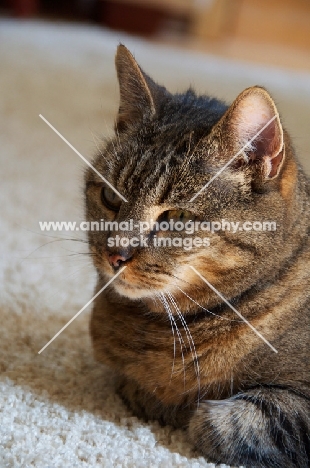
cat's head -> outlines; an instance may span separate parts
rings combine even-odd
[[[286,139],[275,104],[266,90],[257,86],[244,90],[230,106],[216,99],[203,96],[198,98],[192,89],[183,94],[171,94],[145,74],[127,49],[120,44],[116,57],[116,66],[120,88],[120,104],[115,127],[115,136],[104,144],[102,150],[93,161],[93,165],[115,190],[110,187],[90,168],[86,175],[86,212],[88,221],[115,222],[122,223],[123,230],[116,230],[115,225],[107,231],[89,231],[89,241],[96,268],[103,277],[112,278],[121,266],[127,267],[112,284],[117,293],[132,298],[153,298],[160,292],[178,293],[197,290],[197,300],[203,287],[204,302],[214,303],[215,296],[189,266],[192,266],[213,285],[230,297],[252,285],[260,278],[272,270],[274,262],[270,260],[281,247],[283,241],[281,232],[244,229],[244,223],[274,222],[281,225],[286,215],[286,201],[294,187],[296,171],[292,157],[287,156]],[[202,222],[224,222],[240,222],[238,229],[208,231],[207,223],[202,230]],[[189,230],[171,230],[171,223],[183,222],[184,226],[190,221],[196,223],[194,232],[189,235]],[[158,230],[146,227],[152,220],[165,228]],[[158,247],[158,239],[168,239],[166,246]],[[282,182],[285,177],[290,180],[290,186]]]

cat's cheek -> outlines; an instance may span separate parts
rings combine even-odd
[[[175,269],[174,274],[183,280],[189,278],[197,284],[197,279],[195,276],[191,275],[188,267],[189,265],[198,270],[201,274],[205,274],[208,278],[208,280],[218,283],[219,279],[223,278],[223,275],[228,275],[235,269],[246,265],[247,259],[243,252],[232,248],[228,243],[228,246],[225,242],[214,237],[202,238],[203,246],[191,251],[185,253],[182,260],[178,260],[178,264]]]
[[[180,283],[179,285],[181,288],[185,281],[191,284],[191,287],[201,285],[201,281],[195,272],[190,267],[194,268],[201,274],[207,277],[209,281],[217,283],[218,281],[218,270],[212,258],[212,255],[199,253],[195,252],[195,253],[185,256],[187,257],[175,267],[173,272],[172,272],[175,277],[179,279]]]
[[[100,254],[94,246],[91,246],[90,249],[93,261],[93,263],[95,267],[100,274],[104,276],[113,277],[113,273],[111,267],[108,262],[108,260],[103,256],[105,255]]]

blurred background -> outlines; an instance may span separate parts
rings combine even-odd
[[[185,48],[214,54],[224,57],[305,70],[310,70],[310,0],[304,0],[0,0],[0,14],[5,15],[26,18],[52,19],[93,23],[129,33],[146,37],[150,40]]]

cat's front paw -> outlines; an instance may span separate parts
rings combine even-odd
[[[205,456],[208,461],[252,468],[308,468],[307,446],[305,441],[306,435],[301,426],[305,423],[297,418],[298,411],[290,417],[289,413],[281,410],[281,406],[262,398],[258,395],[243,393],[226,400],[216,401],[207,401],[201,402],[200,406],[191,419],[189,426],[189,435],[196,448]]]
[[[223,463],[240,465],[244,448],[240,444],[241,435],[244,431],[243,422],[246,422],[233,414],[239,412],[240,417],[244,411],[243,402],[239,402],[235,405],[229,400],[224,400],[220,401],[203,401],[192,418],[189,425],[189,433],[191,441],[200,452],[202,452],[208,461],[218,463]]]

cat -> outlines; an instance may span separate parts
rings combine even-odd
[[[110,231],[89,231],[88,236],[90,250],[98,275],[97,293],[110,280],[115,279],[94,301],[90,329],[96,358],[114,370],[117,380],[117,391],[136,415],[188,430],[193,445],[208,461],[251,467],[285,468],[309,466],[310,454],[309,431],[309,368],[310,250],[309,233],[310,183],[297,160],[288,133],[284,130],[274,101],[265,88],[254,86],[244,90],[230,106],[214,98],[196,95],[192,88],[182,94],[172,94],[152,80],[139,66],[131,53],[121,43],[116,53],[116,67],[120,89],[120,104],[115,126],[115,135],[105,142],[93,162],[94,167],[116,189],[118,194],[90,168],[85,177],[86,217],[88,221],[133,222],[131,229],[120,231],[112,223]],[[268,232],[226,229],[208,233],[209,246],[197,244],[186,250],[182,241],[187,237],[206,238],[200,223],[210,220],[252,221],[269,220],[276,222],[276,230]],[[146,221],[150,223],[143,235],[149,240],[179,238],[181,242],[159,248],[153,243],[126,247],[129,241],[142,235],[137,226]],[[151,222],[198,222],[197,231],[191,236],[184,231],[164,230]],[[116,234],[125,247],[115,245]]]

